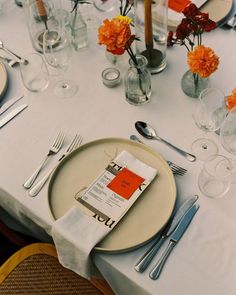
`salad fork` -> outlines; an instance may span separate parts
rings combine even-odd
[[[29,191],[29,195],[32,197],[36,196],[40,191],[43,187],[45,183],[46,183],[50,176],[56,168],[57,166],[56,164],[52,169],[51,168],[42,179]],[[58,160],[59,163],[63,158],[69,154],[79,146],[80,146],[82,142],[82,138],[81,136],[76,134],[72,141],[71,142],[68,146],[66,150],[63,154]]]
[[[182,167],[177,165],[174,163],[170,161],[166,161],[168,164],[170,168],[173,173],[173,174],[181,176],[183,176],[187,171],[186,169]],[[140,143],[144,144],[144,143],[140,138],[135,135],[131,135],[130,138],[131,140],[136,141]]]
[[[48,153],[43,161],[40,165],[29,178],[23,185],[26,189],[29,189],[33,184],[40,172],[46,163],[50,156],[55,154],[58,153],[62,146],[64,141],[64,137],[65,137],[63,133],[59,132],[59,133],[53,143],[48,152]]]

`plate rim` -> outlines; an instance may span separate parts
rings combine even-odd
[[[157,233],[161,231],[165,226],[171,217],[176,204],[177,194],[177,189],[175,180],[172,172],[169,166],[166,161],[161,154],[151,147],[147,145],[141,143],[135,142],[129,139],[117,137],[104,137],[106,138],[101,138],[87,142],[83,144],[77,148],[68,155],[58,164],[51,177],[49,181],[47,192],[47,199],[51,216],[55,222],[57,219],[53,213],[51,204],[50,197],[51,192],[54,181],[62,166],[81,149],[86,149],[86,147],[92,145],[97,144],[108,141],[112,142],[113,141],[119,141],[140,147],[153,155],[163,162],[166,168],[171,179],[174,199],[172,206],[170,215],[166,219],[162,226],[155,234],[151,236],[143,242],[133,246],[120,249],[107,249],[102,247],[96,246],[100,244],[99,243],[93,248],[96,252],[105,253],[124,253],[134,249],[138,248],[147,243],[155,237]]]
[[[2,86],[2,91],[0,88],[0,101],[2,101],[2,98],[3,100],[5,94],[8,87],[8,73],[5,65],[1,60],[0,62],[0,67],[2,68],[5,79],[5,83],[3,87]]]

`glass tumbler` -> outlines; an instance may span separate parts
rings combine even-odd
[[[219,198],[224,196],[228,191],[230,187],[231,181],[231,174],[233,169],[231,161],[225,157],[221,155],[212,155],[204,162],[204,166],[199,175],[198,180],[198,185],[201,192],[206,196],[212,198]]]
[[[20,70],[22,81],[24,85],[29,91],[36,92],[40,92],[44,90],[48,87],[49,83],[49,75],[46,63],[41,55],[37,53],[29,53],[31,54],[27,54],[27,60],[29,61],[28,64],[20,63]]]

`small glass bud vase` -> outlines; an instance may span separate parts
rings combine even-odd
[[[210,82],[209,78],[202,78],[197,74],[192,73],[189,69],[183,76],[181,82],[181,87],[184,93],[188,96],[194,98],[198,98],[201,92],[205,89],[209,87]]]
[[[71,35],[71,42],[73,46],[76,51],[80,50],[80,49],[88,47],[88,42],[87,25],[83,19],[83,18],[78,8],[76,8],[71,14],[70,24],[69,24]]]
[[[138,55],[136,56],[137,64],[135,64],[133,60],[130,58],[129,60],[130,68],[129,68],[124,80],[125,82],[125,91],[126,99],[130,104],[137,105],[142,105],[147,103],[150,101],[151,93],[151,75],[147,68],[147,63],[148,63],[147,59],[143,56],[142,55]]]

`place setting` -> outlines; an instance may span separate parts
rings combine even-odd
[[[231,53],[232,63],[228,62],[227,54],[233,52],[233,46],[220,47],[220,37],[232,39],[233,30],[223,30],[219,27],[232,15],[232,1],[210,1],[198,0],[182,4],[178,1],[123,0],[119,1],[58,1],[49,0],[31,1],[25,0],[22,6],[12,5],[17,17],[13,20],[23,30],[23,18],[27,39],[22,32],[22,44],[15,46],[11,35],[2,34],[0,45],[0,134],[2,131],[1,159],[2,165],[0,189],[0,205],[37,236],[41,235],[54,244],[60,265],[89,281],[102,276],[111,286],[115,294],[190,294],[194,295],[207,293],[221,295],[223,290],[229,291],[227,295],[234,295],[234,266],[233,251],[235,240],[231,233],[234,229],[234,196],[236,177],[236,122],[236,94],[232,72],[234,57]],[[25,121],[22,126],[16,118],[15,124],[7,124],[19,115]],[[7,16],[5,29],[9,26],[10,20]]]

